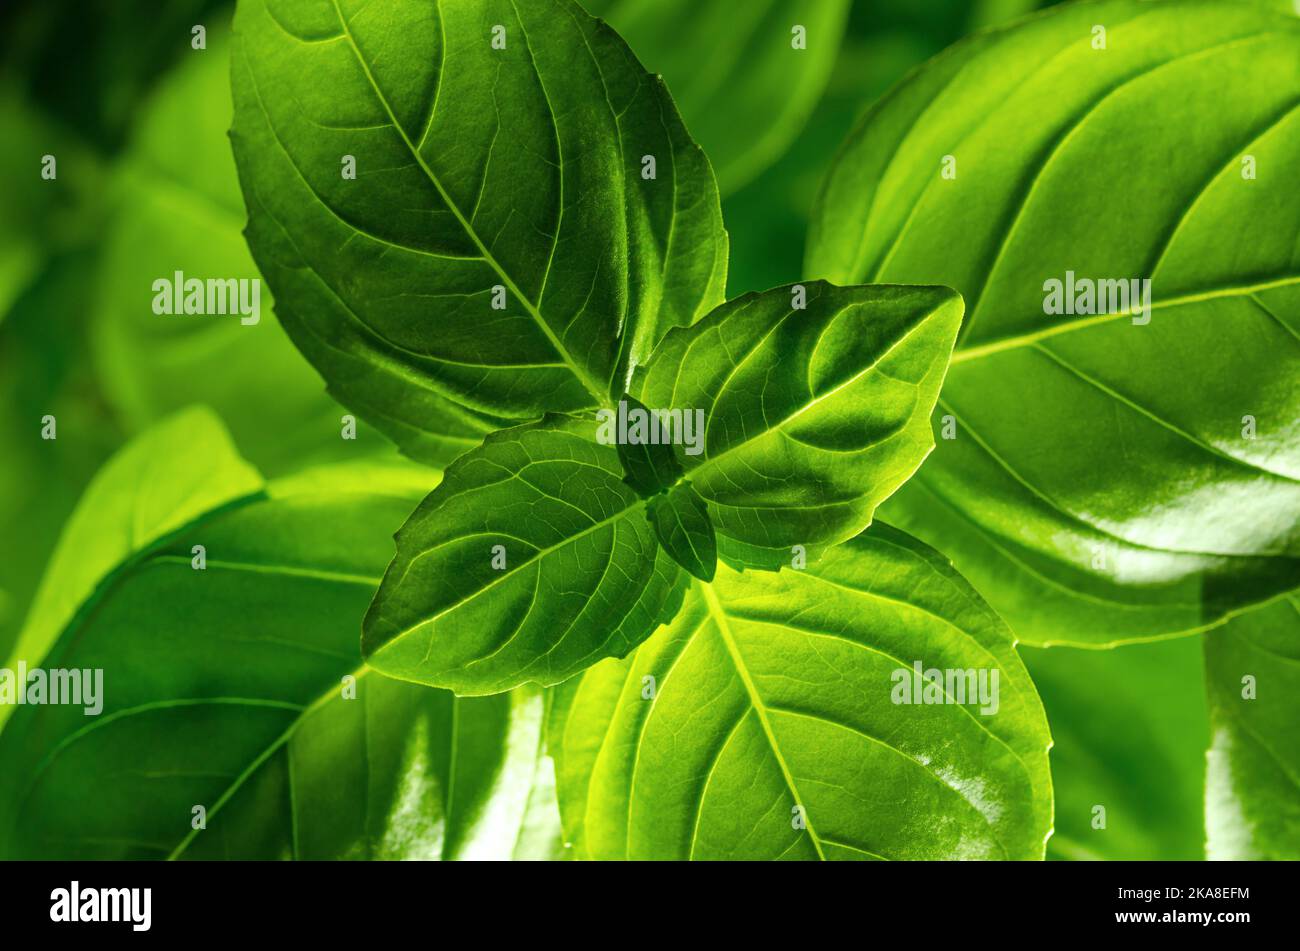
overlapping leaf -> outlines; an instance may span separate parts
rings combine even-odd
[[[1048,843],[1047,858],[1073,860],[1197,860],[1205,858],[1205,750],[1210,736],[1202,687],[1204,669],[1199,638],[1189,637],[1104,651],[1059,647],[1040,649],[1021,647],[1020,653],[1040,695],[1052,730],[1053,744],[1050,756],[1055,802],[1055,830]]]
[[[388,553],[385,525],[396,525],[434,476],[427,469],[359,464],[316,470],[250,492],[227,476],[242,466],[212,416],[190,411],[145,436],[105,470],[81,507],[46,584],[63,602],[34,616],[38,627],[56,616],[61,626],[47,652],[25,651],[28,667],[103,672],[98,715],[87,716],[83,704],[6,706],[13,713],[0,734],[0,773],[10,778],[0,789],[0,855],[9,858],[391,858],[510,857],[525,827],[541,735],[541,698],[534,691],[472,701],[387,680],[363,667],[356,644],[358,624]],[[183,432],[198,438],[193,455],[168,451],[166,440]],[[225,503],[215,493],[221,484],[241,494]],[[205,567],[194,568],[195,544],[205,546]],[[143,470],[130,461],[143,455],[154,465]],[[83,583],[91,570],[99,576],[92,590]],[[83,534],[99,519],[102,536]],[[85,566],[72,561],[88,548]]]
[[[884,515],[943,548],[1028,642],[1106,644],[1196,630],[1300,582],[1300,252],[1294,240],[1300,205],[1291,170],[1300,162],[1300,23],[1254,5],[1190,2],[1070,4],[1009,29],[973,37],[913,75],[871,110],[847,142],[825,186],[808,257],[810,273],[842,282],[921,281],[952,285],[966,297],[969,310],[934,422],[956,429]],[[1091,280],[1152,280],[1150,322],[1119,309],[1074,318],[1044,314],[1045,282],[1068,274]]]
[[[547,740],[556,757],[560,805],[567,836],[579,857],[677,859],[1041,858],[1052,819],[1047,726],[1036,692],[1014,650],[1011,633],[940,556],[898,531],[879,524],[858,538],[831,550],[804,571],[737,573],[722,565],[713,584],[695,582],[678,617],[625,660],[605,662],[556,689]],[[910,678],[916,660],[929,667],[998,674],[997,708],[945,691],[937,704],[894,703],[900,672]]]
[[[603,405],[671,325],[688,324],[722,301],[727,251],[715,184],[705,156],[689,138],[663,85],[644,71],[619,38],[569,0],[476,0],[467,3],[243,0],[236,17],[234,146],[250,215],[249,240],[289,334],[329,382],[336,397],[381,425],[412,455],[428,457],[427,442],[446,435],[480,437],[508,422]],[[355,180],[343,176],[346,160],[355,160]]]

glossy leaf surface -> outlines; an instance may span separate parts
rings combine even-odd
[[[472,701],[386,679],[362,667],[357,644],[359,622],[388,555],[386,525],[395,525],[435,475],[425,469],[355,464],[308,471],[223,506],[203,507],[180,495],[163,516],[164,499],[154,498],[130,525],[177,524],[167,539],[128,550],[79,601],[46,654],[28,657],[29,667],[81,671],[86,685],[102,670],[95,716],[83,705],[16,705],[0,736],[0,772],[14,779],[0,790],[0,854],[7,858],[392,858],[511,857],[520,839],[540,753],[542,703],[535,691]],[[121,521],[104,497],[148,499],[151,474],[111,463],[76,515],[83,524],[105,514],[105,538],[117,535]],[[207,460],[237,457],[214,431]],[[197,410],[179,419],[215,430],[220,425]],[[159,448],[155,432],[126,451]],[[193,545],[205,546],[205,566],[195,568]]]
[[[1296,585],[1300,578],[1300,255],[1294,239],[1300,203],[1292,171],[1300,160],[1300,23],[1251,4],[1191,2],[1068,4],[1003,31],[974,36],[908,78],[867,114],[845,145],[824,187],[808,257],[810,274],[842,282],[907,281],[945,283],[964,294],[968,310],[934,423],[954,432],[884,513],[902,527],[941,546],[1027,642],[1103,645],[1197,630]],[[1149,312],[1129,313],[1119,297],[1078,317],[1045,313],[1050,281],[1069,278],[1150,282]]]

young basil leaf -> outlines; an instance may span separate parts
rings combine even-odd
[[[738,190],[784,152],[798,134],[826,86],[837,57],[850,6],[850,0],[782,0],[737,4],[732,0],[580,0],[590,13],[607,19],[647,67],[663,74],[689,128],[711,159],[724,195]]]
[[[657,543],[643,499],[626,484],[615,448],[598,443],[596,419],[554,416],[495,434],[447,468],[442,484],[413,513],[396,536],[397,551],[364,623],[363,651],[369,665],[391,677],[453,689],[463,695],[494,693],[525,683],[556,684],[604,657],[623,656],[675,613],[683,595],[685,575]]]
[[[0,481],[0,537],[16,541],[0,546],[0,661],[9,656],[47,563],[79,498],[103,463],[122,445],[122,435],[98,388],[85,341],[88,328],[87,314],[93,304],[94,268],[93,256],[85,252],[55,256],[0,322]],[[57,439],[40,438],[51,422]]]
[[[1055,805],[1055,828],[1047,846],[1048,858],[1071,860],[1203,860],[1205,856],[1205,753],[1210,737],[1203,689],[1204,671],[1199,638],[1187,637],[1102,651],[1062,647],[1043,649],[1021,646],[1019,651],[1041,697],[1052,732],[1051,762]]]
[[[388,554],[385,525],[396,525],[434,475],[415,468],[358,464],[314,470],[222,507],[176,497],[163,525],[185,520],[165,540],[122,552],[92,592],[80,590],[48,654],[28,656],[28,666],[79,671],[85,687],[103,678],[82,705],[11,705],[12,716],[0,734],[0,772],[15,779],[0,786],[0,855],[6,858],[508,858],[522,830],[540,750],[542,703],[536,691],[472,700],[385,679],[361,665],[356,629]],[[87,524],[104,514],[104,537],[117,535],[120,517],[101,503],[110,482],[123,499],[150,499],[149,471],[112,463],[76,516]],[[153,432],[125,452],[168,459]],[[192,487],[211,477],[202,456],[190,458]],[[203,570],[196,570],[195,545],[203,545]],[[155,497],[145,512],[160,512],[165,500]]]
[[[234,148],[250,216],[248,239],[290,335],[345,403],[370,416],[414,455],[454,411],[458,426],[483,433],[549,412],[606,406],[668,327],[690,323],[723,300],[727,251],[715,182],[703,152],[691,141],[663,84],[645,72],[617,36],[569,0],[474,0],[452,4],[407,0],[371,3],[241,0],[236,17]]]
[[[579,857],[633,859],[1041,858],[1052,820],[1047,720],[1007,628],[937,553],[880,523],[858,538],[831,550],[805,570],[739,573],[721,565],[713,584],[695,582],[678,617],[623,661],[606,661],[556,689],[548,719],[548,747],[556,757],[559,797],[566,835]],[[911,700],[915,663],[940,672],[928,703]],[[964,689],[984,682],[987,704]]]
[[[774,569],[790,563],[794,545],[810,551],[849,539],[868,525],[877,506],[911,476],[934,445],[929,420],[961,318],[963,301],[952,290],[935,287],[838,287],[818,282],[743,296],[720,307],[696,325],[672,331],[633,380],[633,393],[648,407],[679,411],[687,424],[702,412],[704,433],[681,429],[696,445],[679,438],[673,449],[695,491],[710,505],[721,557],[733,565]]]
[[[869,112],[846,143],[825,185],[808,253],[808,272],[841,282],[920,281],[952,285],[966,297],[969,309],[934,421],[943,436],[934,457],[881,514],[942,547],[1028,643],[1105,645],[1198,629],[1295,586],[1300,573],[1300,389],[1294,385],[1300,342],[1300,274],[1294,245],[1300,198],[1289,171],[1300,163],[1300,23],[1252,4],[1107,2],[1065,5],[1010,28],[970,39],[913,75]]]
[[[1300,710],[1300,596],[1294,593],[1235,618],[1203,636],[1212,739],[1206,762],[1206,856],[1213,860],[1300,860],[1300,802],[1296,790],[1300,779],[1300,737],[1295,729]]]
[[[658,540],[673,559],[695,577],[704,581],[712,581],[716,570],[717,553],[715,532],[706,504],[688,483],[681,483],[664,494],[653,497],[648,504],[648,514]]]

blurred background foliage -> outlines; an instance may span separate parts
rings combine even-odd
[[[382,436],[359,424],[357,444],[338,439],[341,409],[280,330],[264,293],[261,324],[159,318],[151,312],[152,281],[180,269],[188,276],[250,277],[257,274],[242,237],[245,214],[227,138],[231,109],[226,46],[233,4],[224,0],[8,0],[0,10],[0,120],[6,133],[0,168],[8,186],[0,218],[0,452],[0,657],[8,655],[60,530],[95,470],[123,441],[180,407],[200,400],[216,408],[246,456],[271,477],[357,449],[392,453]],[[676,89],[687,122],[717,164],[732,247],[730,295],[799,280],[809,213],[821,178],[858,115],[909,70],[970,32],[1046,6],[1041,0],[756,0],[748,23],[731,0],[588,0],[589,7],[622,31],[639,57]],[[1056,735],[1057,834],[1048,853],[1057,858],[1202,858],[1204,757],[1208,731],[1199,639],[1109,651],[1025,650]],[[809,23],[808,49],[790,74],[790,23]],[[1092,828],[1093,804],[1108,803],[1107,833]],[[43,181],[39,165],[46,154],[57,157],[58,179]],[[39,438],[44,415],[57,417],[58,439]],[[206,50],[190,46],[195,24],[207,27]],[[1292,0],[1256,0],[1287,8]]]

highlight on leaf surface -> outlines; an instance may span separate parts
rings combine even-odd
[[[1206,852],[1210,860],[1300,860],[1300,804],[1296,794],[1300,763],[1300,739],[1294,726],[1300,719],[1300,594],[1291,593],[1206,633],[1204,647],[1212,739],[1206,759]]]
[[[81,705],[33,701],[0,706],[9,717],[0,736],[0,773],[14,780],[0,785],[0,855],[7,858],[150,859],[167,858],[506,858],[541,847],[532,793],[541,760],[542,697],[534,690],[474,701],[386,679],[363,666],[356,641],[359,622],[390,550],[384,525],[396,525],[437,474],[408,464],[341,463],[265,484],[251,479],[220,424],[207,410],[189,410],[148,431],[108,464],[84,499],[46,578],[45,592],[18,655],[30,669],[60,669],[79,678]],[[184,435],[189,453],[166,451]]]
[[[1041,704],[1005,625],[936,552],[879,522],[860,537],[828,551],[805,570],[738,573],[721,564],[713,584],[694,581],[678,616],[625,660],[608,660],[554,689],[547,725],[548,747],[556,759],[558,791],[565,835],[580,859],[834,859],[1041,858],[1051,825],[1052,801],[1047,756],[1050,739]]]
[[[691,323],[723,300],[728,247],[714,177],[700,148],[690,139],[662,82],[646,72],[617,35],[570,0],[475,0],[471,2],[240,0],[232,68],[235,99],[234,148],[250,216],[248,239],[289,334],[343,402],[385,429],[408,453],[423,459],[450,436],[470,449],[485,433],[545,414],[598,408],[625,389],[626,378],[669,327]]]
[[[1300,22],[1252,3],[1116,2],[1065,4],[1003,30],[972,36],[910,76],[864,115],[825,182],[808,248],[808,273],[843,283],[902,281],[946,283],[964,294],[968,310],[936,414],[944,436],[928,465],[884,509],[883,516],[943,549],[1028,643],[1102,646],[1199,630],[1296,586],[1300,573],[1300,255],[1294,239],[1300,214]]]

